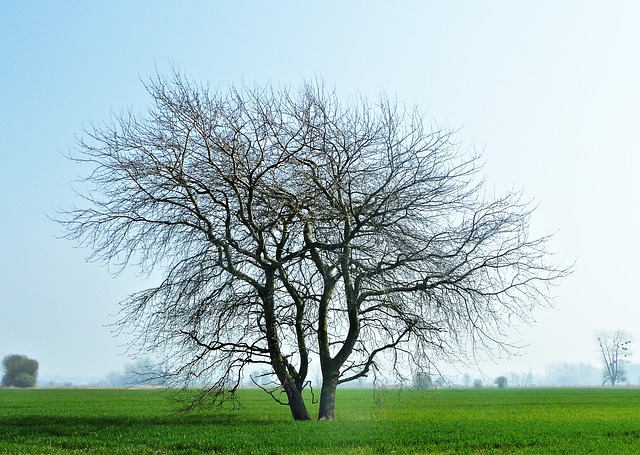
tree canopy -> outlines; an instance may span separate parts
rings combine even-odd
[[[249,368],[261,364],[274,373],[274,387],[260,386],[290,408],[294,419],[310,418],[302,395],[312,362],[319,362],[322,374],[319,418],[335,418],[335,391],[339,385],[385,369],[398,372],[409,362],[424,367],[439,358],[451,358],[475,349],[509,345],[502,331],[517,320],[528,322],[535,307],[549,304],[549,287],[568,270],[551,263],[545,247],[549,237],[529,238],[528,227],[533,208],[516,192],[488,197],[479,174],[479,157],[459,153],[450,130],[428,129],[421,111],[402,106],[383,95],[375,102],[356,96],[345,100],[319,82],[303,84],[300,89],[248,86],[216,91],[176,74],[169,78],[160,76],[145,84],[153,102],[146,113],[115,115],[109,123],[86,130],[70,157],[91,166],[81,208],[66,211],[62,220],[69,236],[92,249],[92,258],[123,266],[137,261],[145,271],[160,270],[164,279],[157,285],[132,295],[122,303],[119,327],[137,334],[133,345],[164,359],[161,372],[176,383],[202,386],[202,398],[221,399],[234,392]]]

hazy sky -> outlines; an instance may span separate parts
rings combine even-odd
[[[344,93],[357,91],[373,98],[382,90],[404,101],[421,104],[434,124],[461,129],[457,137],[463,149],[484,151],[486,180],[498,193],[519,187],[538,204],[531,231],[536,235],[558,231],[550,247],[566,265],[576,260],[575,274],[556,289],[556,308],[536,312],[537,325],[520,328],[520,339],[528,345],[522,356],[487,366],[487,372],[542,371],[546,364],[565,361],[599,363],[593,334],[600,329],[626,329],[640,339],[637,266],[640,181],[638,177],[640,138],[640,1],[520,1],[256,1],[92,1],[0,0],[0,349],[0,356],[18,352],[39,359],[41,377],[103,376],[129,362],[107,325],[114,322],[118,301],[146,285],[133,270],[113,279],[106,268],[84,261],[90,252],[59,238],[61,228],[47,218],[57,207],[68,208],[76,201],[70,183],[80,170],[62,156],[84,125],[98,124],[123,108],[142,109],[150,102],[140,81],[175,66],[191,78],[222,86],[243,81],[293,85],[318,76]]]

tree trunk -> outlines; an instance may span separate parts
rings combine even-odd
[[[323,381],[320,399],[318,417],[319,420],[335,420],[335,403],[338,380],[337,374],[322,379]]]
[[[311,420],[305,404],[301,391],[292,385],[286,385],[285,389],[288,399],[288,403],[293,419],[297,421],[302,421]]]

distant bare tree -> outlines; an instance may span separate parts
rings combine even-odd
[[[581,363],[573,364],[564,362],[547,365],[545,369],[545,380],[547,385],[564,386],[597,385],[601,383],[602,379],[602,371],[596,367],[586,363]]]
[[[602,356],[605,382],[609,381],[613,387],[617,383],[627,380],[625,379],[625,364],[626,358],[630,355],[629,346],[632,338],[630,334],[622,330],[614,331],[603,331],[598,334],[596,338]]]
[[[500,197],[485,197],[476,159],[458,156],[449,131],[427,130],[421,114],[402,109],[383,96],[374,106],[359,98],[343,103],[320,83],[303,85],[300,91],[245,87],[213,92],[176,74],[171,80],[159,77],[146,86],[154,102],[146,115],[123,114],[104,126],[88,130],[71,157],[94,168],[87,178],[93,189],[84,195],[87,207],[68,211],[63,218],[69,237],[93,249],[92,258],[124,266],[137,260],[146,272],[159,267],[165,279],[156,287],[136,293],[123,303],[120,327],[138,334],[133,346],[165,359],[161,369],[177,383],[203,386],[201,398],[224,398],[238,388],[246,368],[269,367],[276,379],[276,388],[262,386],[277,400],[289,406],[296,421],[310,418],[303,399],[312,355],[319,359],[322,377],[319,419],[334,419],[336,387],[386,368],[397,371],[406,361],[422,365],[439,357],[451,358],[473,349],[509,346],[502,329],[518,320],[528,322],[535,307],[548,304],[548,287],[569,271],[548,262],[547,237],[531,239],[527,234],[532,209],[516,192]]]
[[[413,388],[420,389],[428,389],[433,386],[433,382],[430,374],[425,371],[421,370],[417,371],[413,374],[412,383]]]

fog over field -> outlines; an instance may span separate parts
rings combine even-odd
[[[601,359],[595,339],[597,331],[623,329],[640,341],[636,262],[640,251],[635,235],[639,225],[640,103],[639,2],[621,0],[572,2],[544,0],[533,2],[494,1],[422,2],[408,1],[246,2],[63,2],[48,0],[29,2],[0,0],[0,171],[0,355],[23,354],[40,361],[40,384],[93,384],[114,382],[134,360],[125,355],[127,336],[113,337],[119,301],[159,280],[132,267],[114,276],[115,269],[85,261],[91,252],[60,238],[63,229],[49,218],[79,202],[70,183],[87,169],[63,157],[85,126],[102,124],[113,113],[142,112],[150,101],[141,80],[179,68],[187,77],[218,87],[253,82],[298,86],[302,81],[321,77],[340,94],[359,93],[373,100],[381,90],[400,101],[420,105],[434,126],[455,129],[459,149],[482,154],[488,190],[497,194],[519,189],[537,205],[531,224],[531,237],[554,233],[549,245],[559,263],[575,265],[573,274],[554,289],[555,308],[536,310],[534,324],[514,326],[507,336],[522,347],[518,356],[478,354],[475,364],[438,366],[450,382],[464,384],[464,374],[490,383],[502,374],[513,384],[564,385],[595,385],[602,382]],[[627,381],[640,385],[640,348],[631,342]]]

